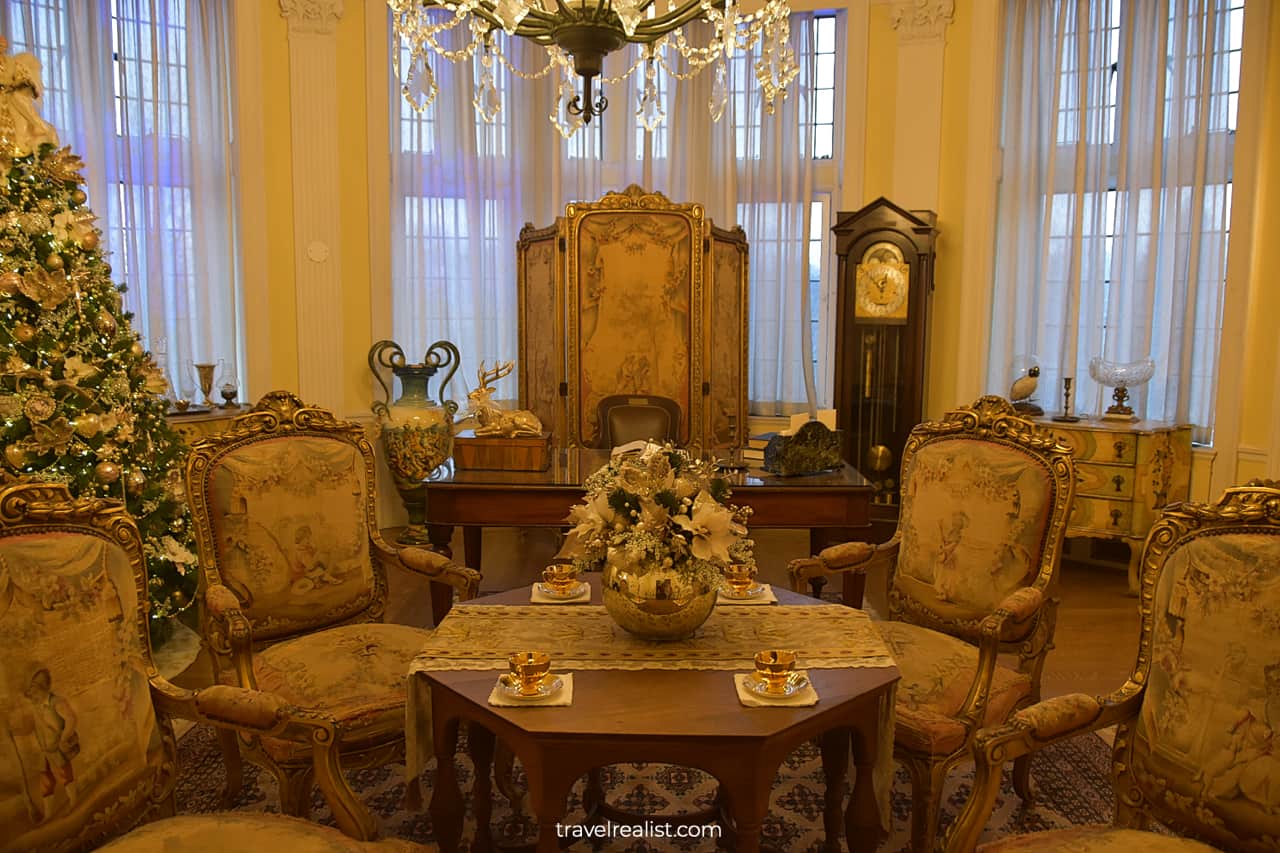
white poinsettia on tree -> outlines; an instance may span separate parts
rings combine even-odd
[[[600,570],[607,562],[619,561],[631,564],[647,562],[718,587],[722,568],[732,563],[753,564],[753,542],[746,535],[750,509],[729,504],[730,492],[727,480],[716,475],[714,466],[670,445],[649,444],[639,453],[619,455],[586,479],[584,501],[573,508],[568,519],[573,525],[560,554],[572,559],[580,571]]]

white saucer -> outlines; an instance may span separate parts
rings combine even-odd
[[[755,598],[764,593],[766,586],[761,583],[754,583],[747,589],[741,592],[736,591],[727,583],[723,583],[720,588],[719,593],[726,598],[739,600]]]
[[[562,600],[570,600],[578,598],[588,590],[589,586],[585,581],[578,581],[575,585],[562,592],[556,590],[544,582],[539,582],[537,585],[539,592],[546,597]]]
[[[532,701],[546,698],[555,694],[564,686],[564,682],[559,676],[551,675],[543,679],[536,693],[525,693],[521,691],[518,683],[514,681],[509,673],[504,673],[499,678],[498,689],[507,699]]]
[[[753,694],[764,699],[784,699],[792,696],[807,686],[809,682],[806,676],[798,674],[790,676],[783,690],[779,692],[768,690],[768,683],[755,672],[748,674],[744,685]]]

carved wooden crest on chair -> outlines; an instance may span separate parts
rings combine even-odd
[[[1280,841],[1280,606],[1280,482],[1256,481],[1230,490],[1215,504],[1184,503],[1166,510],[1149,534],[1143,556],[1140,601],[1142,620],[1136,664],[1127,682],[1109,696],[1097,697],[1076,693],[1051,698],[1016,713],[1006,725],[982,731],[974,740],[977,763],[974,791],[949,837],[948,851],[972,850],[994,805],[1004,761],[1019,759],[1060,740],[1116,725],[1112,771],[1117,804],[1114,828],[1082,828],[1001,839],[984,850],[1103,850],[1176,849],[1169,838],[1135,833],[1153,821],[1228,851],[1274,851]],[[1186,849],[1211,849],[1184,842]]]
[[[747,243],[741,228],[728,231],[712,226],[699,203],[678,204],[633,185],[621,193],[607,193],[597,202],[571,202],[553,228],[524,228],[518,247],[520,404],[554,427],[558,442],[591,447],[599,443],[598,401],[612,394],[650,395],[674,399],[684,415],[678,443],[731,447],[743,441],[746,420],[747,288]]]
[[[320,708],[337,719],[344,733],[339,747],[345,767],[379,766],[403,754],[405,690],[409,663],[424,643],[428,632],[411,626],[381,624],[387,592],[385,565],[392,562],[455,590],[465,599],[476,595],[480,574],[420,548],[392,549],[382,538],[376,523],[374,455],[363,428],[283,392],[272,392],[226,432],[196,443],[187,461],[187,486],[200,554],[200,603],[202,630],[220,680],[253,688],[264,687],[301,706]],[[310,792],[310,743],[260,737],[242,742],[247,757],[271,770],[280,781],[283,809],[292,814],[304,815]],[[231,788],[238,786],[238,748],[224,740]],[[362,814],[361,835],[373,833],[372,817]],[[448,608],[448,599],[434,613],[437,622]]]
[[[895,755],[912,773],[912,845],[917,852],[930,849],[935,840],[942,784],[949,770],[968,758],[970,741],[979,727],[1005,720],[1009,714],[1038,700],[1045,657],[1052,645],[1056,601],[1050,597],[1075,488],[1075,474],[1070,449],[1057,441],[1050,431],[1018,415],[1002,397],[982,397],[971,406],[951,411],[941,421],[919,424],[908,437],[902,461],[901,510],[896,534],[885,544],[849,543],[828,548],[815,558],[793,561],[789,569],[795,589],[812,577],[840,575],[861,580],[869,569],[883,566],[889,579],[889,620],[876,624],[903,672],[898,690]],[[1027,797],[1029,768],[1025,762],[1014,769],[1017,792]],[[844,587],[854,595],[847,603],[861,607],[861,582]],[[1014,668],[998,663],[999,654],[1017,655]]]
[[[0,705],[8,738],[0,765],[0,813],[5,815],[0,850],[89,849],[145,820],[173,815],[177,752],[172,716],[263,735],[309,739],[317,745],[312,768],[341,827],[354,833],[359,805],[331,761],[336,732],[332,719],[297,708],[270,694],[222,685],[191,691],[173,685],[158,673],[150,654],[147,621],[148,599],[143,547],[136,523],[117,501],[72,497],[64,485],[21,483],[0,490],[0,645],[6,677],[0,681]],[[125,849],[193,849],[215,841],[237,849],[269,838],[289,850],[342,849],[351,845],[334,830],[265,815],[206,816],[162,820],[118,843]]]

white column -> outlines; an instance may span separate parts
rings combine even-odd
[[[937,210],[939,197],[943,78],[943,62],[946,28],[954,18],[954,0],[895,0],[890,5],[890,21],[898,36],[898,57],[892,201],[906,208]]]
[[[299,393],[304,400],[344,415],[343,314],[339,247],[340,209],[337,83],[337,41],[334,29],[344,10],[343,0],[280,0],[280,8],[289,25],[291,137]]]

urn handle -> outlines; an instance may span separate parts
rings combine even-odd
[[[368,354],[368,363],[371,371],[383,392],[383,399],[374,401],[371,405],[372,412],[381,418],[388,416],[391,399],[391,388],[383,378],[378,368],[381,367],[394,369],[404,367],[406,363],[404,351],[395,341],[385,339],[374,343]]]
[[[454,401],[445,399],[445,389],[459,367],[460,361],[460,354],[456,346],[449,341],[441,339],[429,346],[424,357],[424,363],[429,367],[433,367],[437,369],[447,367],[448,369],[438,389],[438,399],[441,405],[448,413],[451,419],[457,410],[459,405]]]
[[[457,402],[445,399],[445,388],[456,372],[460,363],[460,354],[456,346],[447,340],[438,340],[428,347],[421,365],[408,365],[403,349],[394,340],[384,339],[373,344],[368,355],[368,363],[371,371],[382,390],[383,399],[374,401],[371,405],[372,412],[379,417],[388,417],[392,391],[390,385],[385,381],[379,368],[388,368],[398,375],[407,368],[425,368],[428,376],[432,375],[441,368],[448,368],[438,392],[438,400],[451,419],[458,409]]]

